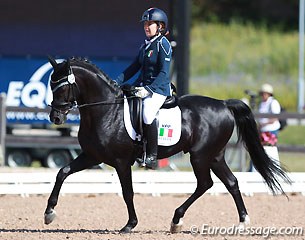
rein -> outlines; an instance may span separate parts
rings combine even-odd
[[[90,106],[103,105],[121,104],[121,101],[125,99],[129,99],[136,98],[136,96],[128,96],[130,97],[125,97],[117,98],[115,102],[101,101],[99,102],[87,103],[79,105],[76,105],[77,108],[90,107]]]

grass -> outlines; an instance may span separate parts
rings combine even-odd
[[[293,126],[288,126],[282,131],[280,131],[279,136],[279,144],[299,145],[301,145],[305,146],[305,126],[303,125],[291,125]]]
[[[196,76],[217,73],[225,73],[223,74],[244,72],[252,75],[257,78],[262,74],[274,74],[295,75],[298,71],[298,35],[297,31],[285,33],[277,31],[272,31],[263,26],[259,28],[251,24],[244,25],[232,22],[231,24],[227,25],[211,23],[199,23],[193,26],[191,32],[191,74]]]
[[[303,125],[295,125],[291,126],[287,126],[284,130],[279,133],[279,144],[298,145],[300,145],[305,146],[305,126]],[[279,153],[280,159],[280,161],[286,166],[288,171],[295,172],[305,172],[305,153],[295,153],[281,152]]]
[[[283,106],[284,106],[290,111],[296,110],[297,100],[298,48],[298,33],[295,31],[289,32],[271,31],[263,26],[259,28],[250,24],[244,25],[233,22],[228,25],[214,23],[195,23],[191,30],[190,55],[190,69],[191,81],[190,92],[205,95],[211,96],[222,99],[231,98],[239,98],[244,97],[244,90],[249,89],[257,91],[263,82],[269,82],[274,86],[275,94]]]
[[[280,162],[286,167],[289,172],[305,172],[305,153],[294,153],[280,152],[279,154]]]

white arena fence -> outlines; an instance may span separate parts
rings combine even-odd
[[[133,182],[134,192],[138,194],[151,194],[154,196],[159,196],[162,194],[189,194],[193,193],[196,187],[196,179],[193,172],[185,172],[139,171],[133,171]],[[62,194],[96,194],[113,193],[121,195],[121,186],[117,175],[115,171],[87,170],[69,176],[65,181],[60,192]],[[34,194],[50,194],[53,188],[56,179],[57,171],[48,172],[32,172],[0,173],[0,195],[13,194],[24,196],[28,196]],[[250,196],[256,193],[271,193],[258,172],[233,172],[238,179],[240,190],[243,194]],[[290,185],[282,182],[282,187],[286,193],[300,193],[305,196],[305,173],[288,173],[293,183]],[[206,191],[211,194],[229,193],[222,182],[212,173],[214,184],[212,188]]]

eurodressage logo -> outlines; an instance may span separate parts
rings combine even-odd
[[[153,50],[151,50],[149,51],[147,56],[150,57],[152,56],[153,52]]]
[[[224,227],[210,226],[207,224],[202,224],[202,226],[191,225],[190,231],[193,236],[200,235],[209,237],[216,236],[221,236],[225,239],[227,238],[224,236],[261,236],[265,239],[268,239],[270,237],[281,237],[287,239],[283,236],[304,236],[304,228],[296,226],[288,227],[279,227],[279,228],[272,226],[267,226],[263,227],[259,226],[255,227],[256,226],[248,227],[242,227],[238,225],[234,225],[234,224],[230,227]]]

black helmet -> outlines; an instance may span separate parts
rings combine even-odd
[[[141,19],[141,22],[146,21],[152,21],[163,22],[165,24],[165,28],[167,28],[168,23],[168,19],[166,14],[163,10],[156,8],[150,8],[144,12]]]

